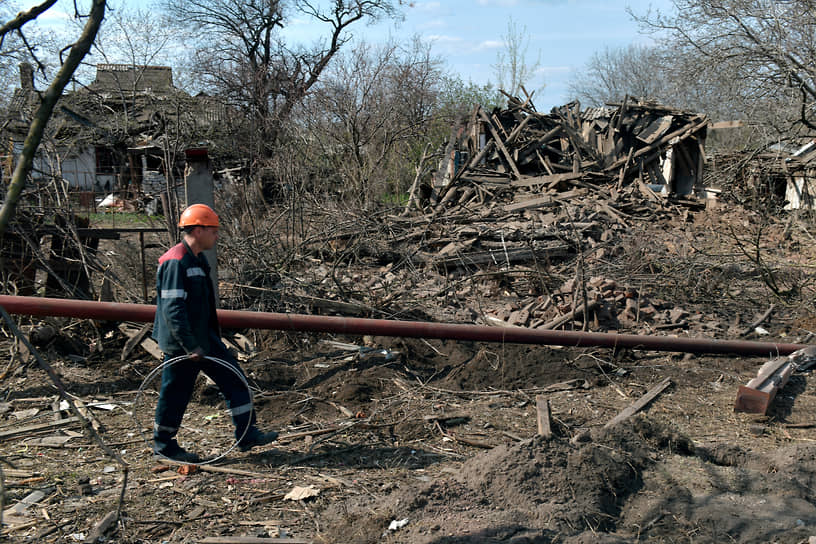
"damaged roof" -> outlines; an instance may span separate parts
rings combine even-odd
[[[431,198],[432,205],[458,202],[463,194],[474,196],[468,187],[483,186],[494,192],[496,188],[505,188],[528,195],[547,191],[568,180],[623,186],[632,183],[664,186],[669,193],[688,194],[702,182],[702,157],[708,119],[705,115],[679,110],[652,102],[628,97],[622,103],[581,110],[578,101],[554,108],[547,114],[536,112],[530,103],[512,98],[507,108],[489,113],[479,106],[474,110],[466,127],[455,135],[449,143],[445,161],[435,180]]]

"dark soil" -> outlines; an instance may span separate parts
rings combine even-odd
[[[98,435],[129,464],[120,521],[100,542],[145,543],[194,543],[209,537],[289,537],[315,543],[573,543],[624,542],[691,543],[753,542],[805,543],[816,534],[816,444],[813,415],[816,410],[816,384],[809,372],[795,373],[763,416],[733,412],[736,393],[769,358],[392,338],[242,331],[257,348],[240,355],[254,392],[260,425],[282,432],[278,443],[245,454],[232,449],[219,462],[193,470],[154,461],[148,444],[157,382],[144,383],[144,377],[159,364],[141,349],[120,361],[126,337],[115,328],[85,321],[43,319],[73,341],[38,345],[38,353],[55,368],[70,395],[82,401],[102,426]],[[668,307],[675,303],[700,316],[697,328],[656,332],[640,322],[620,332],[732,338],[773,302],[778,308],[764,325],[768,336],[747,335],[746,339],[795,343],[810,340],[809,276],[794,274],[813,257],[806,232],[793,229],[790,240],[772,238],[773,265],[798,282],[804,296],[791,302],[770,295],[761,277],[720,264],[701,266],[734,249],[718,238],[725,230],[716,221],[744,221],[724,216],[718,219],[706,216],[676,229],[638,227],[637,237],[653,236],[652,245],[621,239],[618,260],[594,263],[596,273],[634,284]],[[4,516],[4,535],[12,542],[81,542],[107,513],[118,509],[124,481],[123,467],[77,424],[3,437],[2,448],[6,508],[39,491],[37,503]],[[52,406],[58,395],[54,384],[6,327],[0,346],[10,356],[2,376],[2,433],[71,415]],[[221,456],[232,446],[231,426],[218,391],[201,379],[179,435],[183,446],[207,456]],[[667,377],[672,385],[635,416],[607,429],[605,423]],[[537,402],[551,406],[553,437],[537,435]],[[412,307],[413,315],[452,315],[471,306],[461,297],[457,308]],[[347,272],[364,278],[383,274],[379,263]],[[298,487],[316,490],[314,497],[292,500],[286,495]],[[679,246],[682,235],[701,250],[721,252],[704,255]],[[654,272],[627,272],[626,266],[651,262]],[[35,323],[22,317],[17,325],[27,334]]]

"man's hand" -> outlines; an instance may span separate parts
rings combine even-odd
[[[192,361],[197,362],[202,360],[206,354],[205,353],[200,347],[196,347],[189,355],[189,359]]]

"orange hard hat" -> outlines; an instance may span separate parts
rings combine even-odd
[[[184,210],[181,215],[178,225],[181,228],[193,226],[204,226],[219,227],[219,219],[217,214],[208,206],[204,204],[193,204]]]

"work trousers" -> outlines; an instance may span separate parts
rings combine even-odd
[[[193,392],[198,373],[202,372],[214,381],[224,397],[235,428],[236,439],[241,439],[247,429],[255,426],[256,419],[249,390],[236,373],[221,364],[208,360],[193,361],[186,359],[167,366],[163,369],[161,387],[155,414],[154,429],[154,447],[157,452],[168,451],[176,447],[175,437],[181,425],[183,416]],[[222,345],[216,345],[209,355],[225,361],[232,369],[245,376],[239,364]],[[165,360],[173,359],[174,355],[165,355]]]

